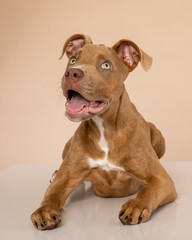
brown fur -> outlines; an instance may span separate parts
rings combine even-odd
[[[69,58],[72,51],[75,56],[80,56],[77,65],[85,64],[83,69],[84,75],[83,79],[75,85],[76,90],[80,91],[84,97],[90,100],[101,99],[108,99],[108,103],[107,107],[99,116],[103,121],[105,139],[108,145],[108,159],[111,164],[122,168],[126,171],[117,171],[115,170],[107,171],[100,168],[91,168],[87,160],[91,158],[96,161],[103,158],[105,154],[99,144],[101,136],[98,128],[92,119],[93,115],[89,115],[86,119],[84,118],[74,135],[67,143],[63,152],[63,161],[53,181],[48,188],[40,207],[32,214],[31,219],[35,227],[42,230],[55,228],[60,221],[59,212],[69,195],[78,185],[84,181],[88,181],[92,182],[94,192],[98,195],[104,197],[120,197],[130,195],[136,193],[141,185],[145,187],[137,193],[137,197],[128,201],[123,205],[119,215],[120,220],[124,224],[135,224],[147,221],[156,208],[176,199],[177,196],[173,182],[159,161],[165,151],[165,141],[160,131],[156,128],[154,124],[146,122],[131,102],[123,83],[129,72],[133,70],[140,61],[144,70],[148,71],[153,60],[134,43],[125,39],[120,41],[111,48],[106,47],[103,45],[93,45],[89,37],[79,34],[73,36],[67,40],[64,46],[62,56],[66,51]],[[96,69],[95,65],[103,58],[103,55],[110,60],[113,66],[112,70],[106,74],[101,68]],[[124,44],[128,46],[128,51],[130,59],[126,60],[121,58]],[[62,82],[62,88],[65,95],[65,90],[67,86],[66,80],[64,75]],[[82,39],[80,43],[84,45],[80,49],[76,49],[78,45],[78,39]],[[76,39],[74,50],[73,43]],[[71,66],[68,64],[67,69]]]

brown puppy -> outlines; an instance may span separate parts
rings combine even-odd
[[[152,123],[146,122],[131,102],[124,85],[124,82],[130,72],[137,66],[139,61],[146,72],[150,69],[153,59],[140,49],[136,44],[131,41],[123,39],[118,42],[111,48],[101,45],[93,45],[91,39],[87,36],[81,34],[77,34],[70,37],[64,45],[62,56],[65,52],[69,58],[69,62],[65,73],[62,79],[62,89],[66,100],[66,116],[73,121],[82,121],[74,135],[67,143],[63,152],[63,162],[46,192],[43,200],[39,208],[32,214],[31,219],[35,227],[42,230],[55,228],[60,221],[59,213],[67,198],[72,191],[81,183],[86,180],[92,182],[94,192],[98,195],[104,197],[121,197],[136,193],[141,184],[144,186],[135,199],[128,200],[122,207],[119,214],[119,218],[123,224],[136,224],[147,221],[151,215],[158,207],[175,200],[177,196],[173,182],[159,162],[165,151],[165,141],[159,130]]]

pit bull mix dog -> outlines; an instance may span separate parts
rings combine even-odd
[[[66,116],[73,121],[82,121],[74,135],[67,143],[63,152],[63,162],[47,190],[39,208],[30,216],[34,226],[40,230],[52,229],[56,227],[60,221],[60,210],[69,195],[78,185],[84,181],[91,181],[95,194],[104,197],[121,197],[130,195],[136,193],[141,185],[145,186],[138,193],[135,199],[128,200],[122,207],[119,213],[119,219],[124,224],[136,224],[146,222],[154,211],[160,206],[164,205],[176,199],[177,196],[174,183],[159,162],[165,151],[165,141],[159,130],[151,123],[145,121],[131,101],[125,88],[124,82],[130,72],[136,68],[139,62],[146,72],[150,69],[152,62],[152,58],[139,48],[134,42],[124,39],[120,40],[112,48],[101,45],[94,45],[89,37],[82,34],[77,34],[72,36],[65,42],[61,58],[65,52],[69,59],[66,71],[62,79],[62,88],[66,101]]]

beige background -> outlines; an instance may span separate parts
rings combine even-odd
[[[192,161],[192,148],[191,144],[192,134],[192,113],[191,108],[192,96],[191,92],[192,80],[192,0],[163,0],[159,1],[149,0],[132,1],[120,0],[116,1],[102,0],[93,1],[89,0],[54,0],[0,0],[0,170],[15,164],[60,163],[64,144],[77,128],[78,124],[69,121],[64,115],[64,105],[65,101],[60,89],[60,81],[65,69],[66,57],[60,62],[59,58],[62,46],[66,38],[75,33],[84,33],[90,35],[95,43],[103,43],[110,46],[122,38],[128,38],[134,41],[145,51],[152,56],[154,60],[150,73],[145,73],[140,66],[130,75],[126,82],[126,86],[132,100],[146,119],[155,123],[161,130],[166,138],[167,146],[167,152],[163,159],[169,161]]]

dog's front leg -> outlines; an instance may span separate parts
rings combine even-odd
[[[37,229],[41,230],[52,229],[56,227],[61,220],[59,215],[61,207],[63,206],[66,200],[69,195],[79,184],[83,182],[85,178],[89,173],[89,167],[84,161],[77,159],[77,154],[72,156],[71,157],[69,153],[64,160],[53,181],[49,186],[46,192],[39,208],[31,215],[31,219],[33,224]]]
[[[160,164],[158,159],[153,159],[150,164],[148,169],[141,169],[146,164],[140,164],[132,162],[135,167],[129,170],[130,174],[133,176],[145,186],[137,195],[136,199],[130,199],[123,205],[119,214],[120,221],[124,224],[131,224],[129,225],[137,224],[142,222],[146,222],[150,217],[153,212],[160,206],[164,205],[176,199],[177,195],[174,184],[172,180],[169,176],[165,170]]]

